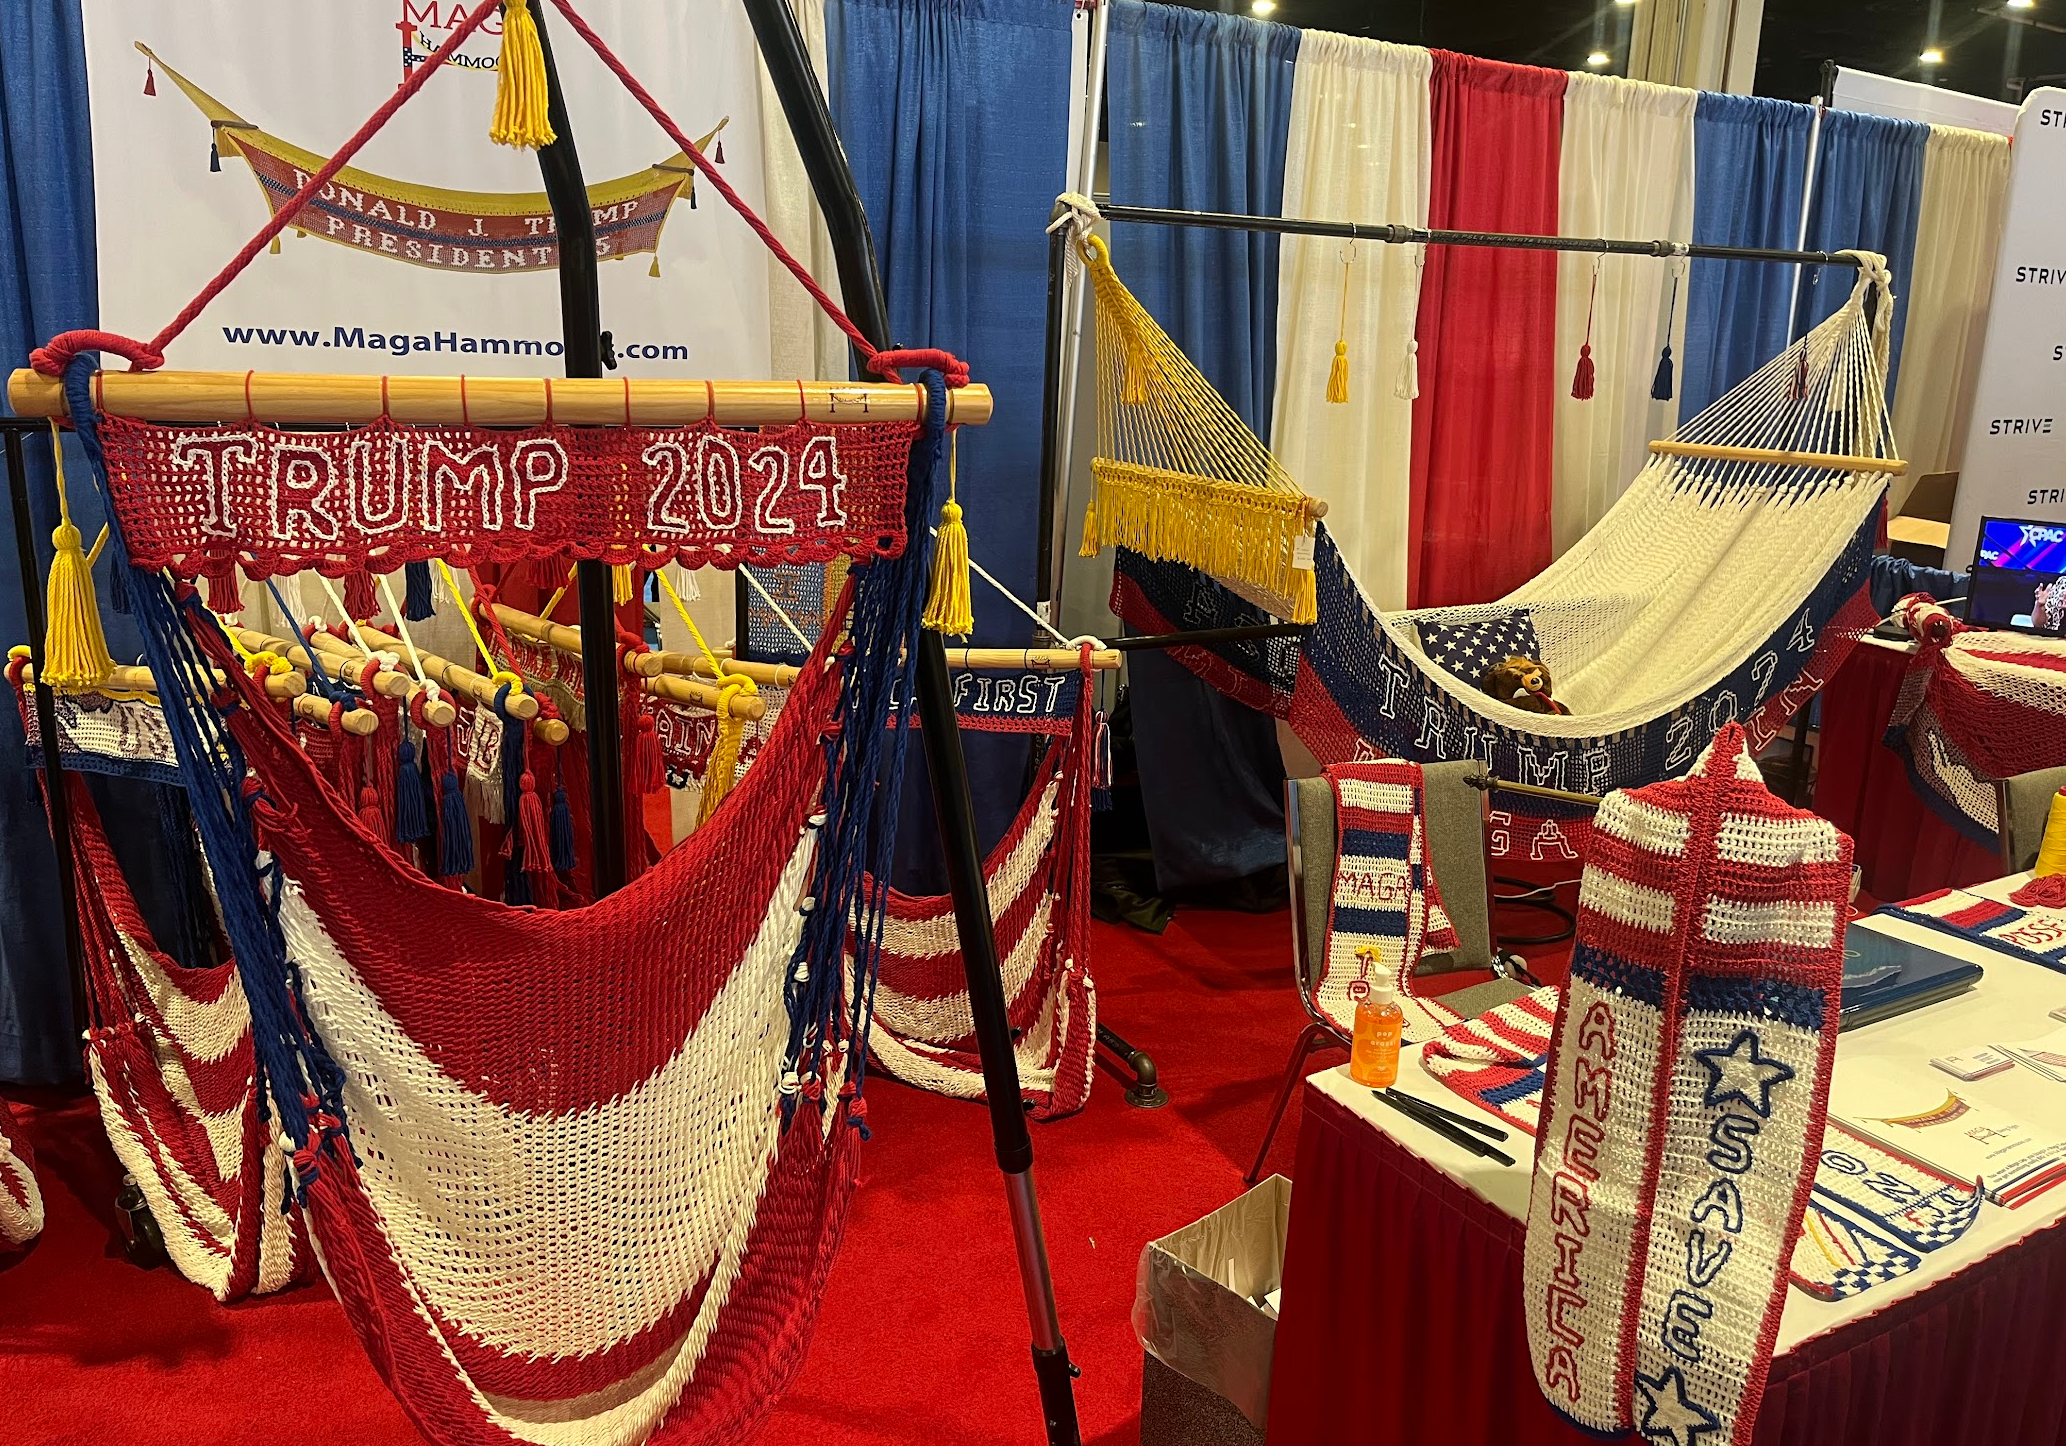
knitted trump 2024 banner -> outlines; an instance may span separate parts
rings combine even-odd
[[[1748,1446],[1776,1337],[1788,1259],[1812,1185],[1833,1056],[1852,845],[1832,824],[1784,805],[1764,788],[1739,726],[1728,726],[1685,778],[1610,795],[1600,808],[1582,884],[1578,941],[1552,1044],[1526,1241],[1524,1300],[1536,1377],[1554,1408],[1585,1429],[1606,1434],[1634,1429],[1657,1446]]]

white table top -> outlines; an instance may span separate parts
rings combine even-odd
[[[2029,1039],[2059,1026],[2048,1011],[2066,1004],[2066,975],[1935,930],[1895,920],[1875,919],[1868,925],[1983,964],[1986,976],[1965,995],[1840,1034],[1835,1069],[1840,1075],[1848,1061],[1871,1059],[1909,1063],[1938,1075],[1927,1063],[1932,1057],[1985,1044]],[[1826,1302],[1789,1288],[1777,1347],[1778,1353],[1908,1296],[2066,1216],[2066,1187],[2061,1185],[2012,1211],[1988,1203],[1960,1241],[1924,1256],[1919,1270],[1844,1301]],[[1532,1178],[1533,1141],[1516,1130],[1501,1147],[1517,1161],[1511,1168],[1474,1155],[1373,1099],[1368,1090],[1352,1082],[1344,1066],[1313,1075],[1310,1083],[1364,1121],[1515,1219],[1525,1219]],[[2019,1066],[1981,1080],[1958,1083],[1959,1092],[2041,1127],[2066,1134],[2066,1088]],[[1418,1067],[1418,1046],[1404,1050],[1397,1089],[1459,1112],[1476,1108]],[[2020,875],[1977,886],[1972,892],[2003,899],[2029,877]]]

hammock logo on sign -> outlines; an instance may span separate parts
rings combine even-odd
[[[401,38],[401,66],[404,79],[412,69],[431,60],[445,37],[431,32],[449,32],[465,21],[466,6],[453,0],[441,6],[437,0],[401,0],[400,18],[394,25]],[[447,66],[493,73],[498,68],[501,21],[500,13],[487,18],[468,41],[444,61]]]

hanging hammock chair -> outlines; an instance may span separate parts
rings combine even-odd
[[[1098,749],[1088,648],[1083,667],[1073,680],[1074,703],[1035,718],[1011,718],[1010,731],[1036,731],[1051,739],[1037,782],[1004,836],[984,862],[984,877],[1004,983],[1008,1021],[1016,1046],[1022,1099],[1036,1120],[1063,1117],[1084,1107],[1091,1087],[1097,1027],[1095,988],[1089,968],[1090,820]],[[957,1098],[984,1099],[984,1085],[952,900],[885,891],[886,918],[869,1035],[870,1054],[885,1073],[908,1084]],[[1029,698],[1055,680],[1027,674]],[[980,730],[997,724],[964,714],[964,725]]]
[[[116,1159],[143,1193],[175,1269],[225,1303],[313,1279],[316,1269],[298,1210],[279,1208],[286,1193],[287,1160],[275,1147],[256,1084],[248,1006],[233,962],[180,964],[159,947],[108,840],[85,774],[94,773],[177,787],[179,777],[167,730],[153,697],[97,694],[59,696],[56,709],[68,807],[62,811],[70,842],[90,1023],[84,1042],[89,1077]],[[10,666],[33,763],[40,764],[41,725],[17,657]],[[212,902],[182,898],[182,913],[213,912]],[[206,895],[204,862],[192,863]],[[179,850],[187,840],[167,838],[160,843]],[[181,873],[187,861],[176,857],[170,870]]]
[[[1864,591],[1869,559],[1882,532],[1886,478],[1904,469],[1894,450],[1883,387],[1892,299],[1883,259],[1859,252],[1860,276],[1844,306],[1665,440],[1602,522],[1540,575],[1495,603],[1383,613],[1370,603],[1322,527],[1315,550],[1316,624],[1265,656],[1192,658],[1194,669],[1241,700],[1277,711],[1322,763],[1391,756],[1431,762],[1478,757],[1498,779],[1596,795],[1681,774],[1726,723],[1743,722],[1754,750],[1764,747],[1824,683],[1876,618]],[[1114,606],[1130,623],[1159,631],[1253,620],[1221,589],[1214,607],[1144,589],[1138,579],[1115,584]],[[1514,654],[1545,664],[1568,717],[1523,710],[1480,690],[1482,671]],[[1515,810],[1551,820],[1579,817],[1577,807],[1524,798]],[[1100,371],[1100,408],[1117,411],[1105,374]]]
[[[91,332],[57,337],[9,385],[17,410],[66,412],[109,504],[108,553],[124,579],[245,995],[261,1100],[323,1268],[373,1364],[434,1446],[598,1446],[745,1440],[801,1365],[852,1187],[865,1120],[863,1049],[883,914],[863,879],[887,872],[906,730],[887,726],[908,709],[929,565],[927,524],[946,499],[948,424],[986,419],[989,398],[950,355],[872,349],[570,6],[555,9],[856,342],[878,376],[920,375],[862,392],[796,383],[794,412],[751,411],[766,386],[692,383],[695,404],[653,424],[633,382],[475,380],[475,394],[542,425],[484,425],[449,379],[411,379],[445,401],[426,424],[391,415],[385,378],[325,378],[314,388],[247,373],[235,404],[209,375],[97,374],[91,354],[111,350],[151,373],[168,344],[492,13],[484,0],[178,317],[148,343]],[[590,906],[551,913],[448,890],[416,868],[338,792],[272,706],[191,583],[231,565],[256,581],[310,567],[333,578],[427,561],[535,563],[571,555],[625,567],[653,558],[690,567],[850,559],[853,573],[761,756],[722,811],[637,879]],[[497,138],[547,143],[544,76],[525,6],[512,0],[505,16]],[[148,422],[179,397],[189,422]],[[842,964],[858,948],[851,998]],[[74,528],[68,577],[82,575]]]

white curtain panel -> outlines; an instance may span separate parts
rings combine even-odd
[[[1912,467],[1895,489],[1902,495],[1918,476],[1959,467],[1972,405],[1980,349],[2001,233],[2009,159],[2008,138],[1987,132],[1933,125],[1928,141],[1904,337],[1893,412],[1896,443]]]
[[[765,207],[764,216],[774,234],[835,301],[841,300],[836,262],[826,227],[765,63],[759,64]],[[849,351],[845,337],[773,255],[768,256],[771,377],[845,381],[849,375]],[[826,47],[825,0],[792,0],[792,9],[822,89],[826,83]]]
[[[1286,236],[1280,251],[1279,351],[1271,448],[1302,487],[1330,505],[1326,523],[1351,570],[1380,608],[1404,607],[1410,486],[1412,401],[1397,394],[1402,362],[1414,331],[1420,280],[1413,247]],[[1427,226],[1430,165],[1429,51],[1309,29],[1302,40],[1294,75],[1283,204],[1286,216]],[[1341,405],[1326,400],[1337,339],[1347,340],[1349,401]]]
[[[1566,253],[1559,260],[1553,523],[1554,546],[1559,555],[1579,540],[1605,513],[1645,464],[1649,440],[1670,436],[1678,421],[1676,376],[1683,347],[1686,296],[1684,260]],[[1588,74],[1572,74],[1564,101],[1558,226],[1563,236],[1687,240],[1691,239],[1696,91]],[[1669,309],[1674,363],[1673,400],[1660,402],[1650,397]],[[1589,401],[1569,395],[1581,348],[1586,341],[1589,310],[1596,391]]]

